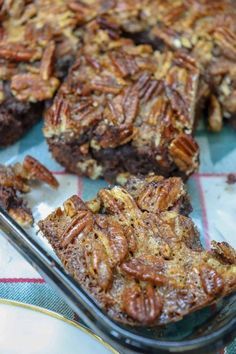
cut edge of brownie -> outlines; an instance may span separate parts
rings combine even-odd
[[[72,141],[63,141],[63,139],[53,138],[47,138],[49,149],[56,161],[66,168],[67,171],[81,176],[86,175],[92,179],[103,177],[111,183],[120,183],[123,177],[125,178],[131,175],[145,175],[149,173],[153,173],[162,175],[165,177],[178,176],[185,180],[189,177],[185,172],[180,170],[174,163],[165,167],[157,164],[154,154],[150,151],[150,154],[143,152],[143,155],[134,148],[131,144],[126,144],[113,149],[111,148],[97,150],[90,148],[88,153],[85,157],[81,152],[83,145],[80,140],[80,139]],[[197,168],[199,161],[198,156],[195,163],[195,168]],[[82,138],[86,138],[86,134],[84,134]],[[87,140],[83,143],[86,144]]]
[[[18,140],[38,121],[42,118],[45,104],[41,102],[35,103],[29,103],[17,101],[16,99],[12,99],[10,104],[6,104],[2,103],[0,109],[0,147],[5,147],[12,144]],[[19,105],[21,107],[20,112],[18,109]]]

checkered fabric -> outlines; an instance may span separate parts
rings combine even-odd
[[[192,217],[200,231],[202,241],[205,246],[209,247],[211,239],[222,241],[227,241],[236,247],[235,229],[236,201],[236,184],[230,185],[226,183],[228,173],[236,173],[236,133],[226,126],[220,134],[207,133],[203,126],[198,129],[197,138],[201,148],[201,164],[200,171],[191,178],[188,183],[189,191],[194,209]],[[36,221],[45,216],[68,197],[77,193],[85,199],[89,199],[95,195],[98,190],[107,184],[102,180],[94,182],[86,178],[81,178],[65,173],[62,168],[51,158],[41,132],[42,124],[39,123],[19,142],[9,148],[0,150],[0,162],[9,164],[18,161],[22,161],[25,155],[29,154],[40,160],[44,164],[55,174],[61,185],[60,193],[45,186],[40,187],[27,196],[29,204],[32,208]],[[12,247],[4,238],[0,238],[0,297],[28,303],[43,307],[57,312],[71,319],[75,319],[74,313],[54,291],[44,281],[39,275]],[[49,247],[41,237],[35,234],[35,229],[30,229],[31,237],[37,237],[38,242],[45,248]],[[236,354],[236,341],[220,353]]]

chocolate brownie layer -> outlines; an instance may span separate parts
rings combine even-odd
[[[103,176],[113,179],[120,173],[146,173],[153,171],[166,175],[179,174],[187,176],[196,170],[198,166],[198,146],[191,135],[193,130],[195,115],[195,108],[198,85],[199,71],[194,59],[185,55],[168,51],[163,53],[154,50],[148,45],[135,45],[132,40],[119,37],[115,29],[110,33],[110,24],[106,22],[106,30],[101,28],[101,24],[94,20],[86,29],[84,46],[80,50],[67,78],[56,95],[54,102],[46,114],[44,132],[54,157],[69,170],[81,175],[86,175],[92,178]]]
[[[27,102],[22,102],[16,99],[12,94],[9,87],[6,83],[4,92],[5,96],[4,102],[0,106],[0,146],[6,146],[11,144],[18,139],[42,117],[44,105],[42,102],[33,103]]]
[[[236,290],[236,251],[225,242],[221,243],[213,242],[211,251],[205,251],[200,243],[198,231],[188,216],[188,199],[181,179],[175,177],[168,179],[154,175],[141,179],[136,177],[130,179],[124,188],[116,187],[109,189],[102,189],[94,200],[85,203],[77,196],[73,196],[64,203],[63,208],[58,208],[44,220],[40,221],[39,227],[51,244],[67,270],[114,320],[133,325],[146,326],[161,325],[180,320],[186,315],[215,302],[220,298]]]

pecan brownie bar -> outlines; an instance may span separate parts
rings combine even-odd
[[[158,1],[158,20],[157,25],[153,27],[151,36],[154,46],[156,37],[158,40],[157,45],[160,46],[160,40],[171,49],[182,51],[190,54],[195,58],[199,65],[201,70],[201,81],[199,87],[199,95],[202,99],[207,112],[210,129],[217,132],[221,129],[223,118],[231,118],[232,123],[236,115],[236,85],[235,74],[236,66],[235,62],[236,58],[236,10],[235,1],[229,0],[212,1],[200,0],[185,1],[173,0],[167,1]]]
[[[136,43],[150,44],[157,49],[169,48],[191,54],[197,61],[201,69],[201,82],[199,88],[199,103],[203,108],[198,111],[208,116],[209,127],[214,131],[218,131],[222,128],[223,118],[231,118],[229,121],[235,124],[236,114],[236,108],[235,99],[236,95],[235,72],[236,18],[235,0],[219,0],[215,1],[197,0],[186,1],[182,0],[121,0],[103,1],[91,1],[87,7],[87,12],[100,17],[101,24],[104,20],[104,15],[110,16],[110,23],[119,28],[123,35],[134,39]],[[89,14],[84,14],[87,19]]]
[[[198,168],[198,146],[192,136],[195,112],[195,106],[198,87],[199,70],[194,60],[187,55],[168,51],[162,53],[155,51],[148,45],[135,45],[132,40],[120,37],[114,28],[106,21],[106,28],[110,29],[105,31],[97,21],[92,21],[86,29],[84,37],[84,44],[78,53],[76,62],[72,67],[67,78],[59,90],[52,105],[46,113],[44,133],[52,153],[56,160],[72,172],[92,178],[103,176],[110,181],[114,181],[118,175],[123,173],[144,174],[152,171],[166,176],[175,175],[188,176]]]
[[[76,15],[69,7],[66,1],[58,0],[49,1],[44,0],[37,1],[3,1],[1,5],[0,15],[1,19],[0,28],[0,146],[4,146],[12,143],[17,139],[42,116],[43,110],[45,106],[45,102],[51,99],[59,85],[61,79],[65,76],[68,67],[72,62],[74,54],[78,44],[79,39],[74,33],[78,21]]]
[[[54,188],[58,187],[58,182],[49,170],[38,161],[34,158],[30,156],[26,156],[22,164],[18,163],[14,165],[5,166],[0,164],[0,206],[7,210],[11,217],[23,226],[27,226],[32,225],[33,221],[33,216],[31,211],[26,202],[22,197],[22,194],[27,193],[31,190],[31,182],[35,180],[43,182],[49,185]]]
[[[200,243],[198,231],[187,214],[191,210],[182,180],[176,176],[168,179],[154,175],[141,179],[135,177],[131,178],[124,188],[117,186],[111,189],[101,189],[95,199],[85,203],[77,196],[73,196],[64,203],[63,208],[58,208],[44,220],[39,222],[39,227],[51,244],[67,270],[114,320],[133,325],[161,325],[180,320],[187,314],[214,303],[220,298],[236,290],[236,251],[225,242],[219,243],[213,241],[211,250],[205,251]]]

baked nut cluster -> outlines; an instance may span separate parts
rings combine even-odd
[[[110,189],[101,189],[94,200],[84,202],[77,196],[73,196],[64,203],[63,208],[59,208],[39,224],[40,229],[49,241],[68,272],[77,280],[109,315],[116,320],[133,325],[161,325],[179,320],[189,313],[213,303],[219,298],[236,290],[236,251],[226,243],[213,242],[211,251],[204,250],[200,242],[198,232],[188,215],[191,209],[181,178],[174,177],[167,179],[153,175],[142,179],[132,176],[124,187],[114,187]]]
[[[8,166],[0,165],[0,206],[7,210],[10,216],[22,226],[28,226],[33,224],[34,219],[31,211],[26,202],[22,197],[22,193],[23,194],[30,192],[31,188],[31,181],[38,181],[43,182],[54,188],[58,187],[58,182],[49,170],[33,157],[28,155],[25,158],[22,164],[18,163]]]
[[[116,27],[112,28],[110,21],[104,18],[103,22],[97,20],[92,22],[88,25],[84,44],[79,51],[75,62],[46,114],[44,132],[53,156],[69,171],[82,175],[88,176],[93,179],[102,176],[111,181],[115,180],[126,173],[135,174],[153,172],[166,176],[173,175],[189,176],[198,166],[198,146],[192,135],[195,118],[195,105],[197,98],[199,75],[199,70],[195,60],[186,54],[170,51],[161,52],[153,50],[150,45],[135,45],[132,40],[119,37]]]

